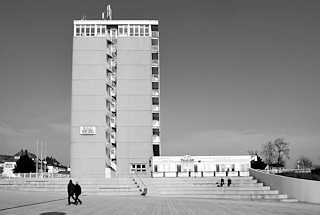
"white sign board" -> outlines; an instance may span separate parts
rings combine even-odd
[[[94,126],[80,126],[80,135],[96,135],[96,127]]]

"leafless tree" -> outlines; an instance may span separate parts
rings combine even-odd
[[[277,166],[284,166],[285,164],[285,160],[290,158],[289,154],[290,152],[289,143],[284,141],[284,139],[280,138],[279,138],[274,141],[274,145],[276,154],[276,162]]]
[[[312,161],[308,158],[303,156],[297,160],[296,167],[298,169],[304,169],[311,168],[312,166]]]
[[[266,143],[262,146],[262,150],[261,154],[262,152],[263,161],[268,165],[274,164],[275,163],[276,153],[274,145],[271,141],[270,141]]]

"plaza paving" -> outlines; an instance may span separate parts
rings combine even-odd
[[[320,214],[320,205],[301,203],[289,203],[270,201],[248,201],[205,199],[177,198],[143,197],[138,196],[124,197],[96,196],[82,196],[83,205],[67,205],[65,194],[36,192],[7,191],[0,190],[0,214],[20,215],[69,215],[74,214],[107,215],[111,214],[128,215],[138,214],[145,215],[158,215],[162,214],[183,215],[210,215],[233,215],[237,214],[254,215],[265,215],[302,214],[307,215],[309,214],[316,215]]]

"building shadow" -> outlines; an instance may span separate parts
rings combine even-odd
[[[40,215],[66,215],[66,213],[62,212],[46,212],[39,214]]]

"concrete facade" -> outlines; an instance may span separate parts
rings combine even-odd
[[[136,163],[148,165],[148,160],[153,156],[152,151],[152,95],[151,52],[151,37],[119,37],[117,43],[117,58],[118,62],[117,73],[117,137],[117,159],[119,170],[119,175],[124,176],[130,172],[130,164]]]
[[[94,178],[125,177],[134,172],[145,174],[151,171],[151,157],[160,155],[160,108],[159,43],[158,21],[152,20],[75,20],[74,24],[72,82],[71,139],[71,177]]]
[[[85,176],[88,177],[104,177],[105,173],[105,166],[106,158],[105,147],[106,143],[105,132],[107,128],[105,120],[106,112],[105,100],[106,96],[105,69],[105,54],[106,40],[101,37],[74,37],[73,44],[72,86],[71,135],[71,161],[72,175],[79,177]],[[96,135],[81,135],[79,131],[80,126],[95,126],[96,130]]]

